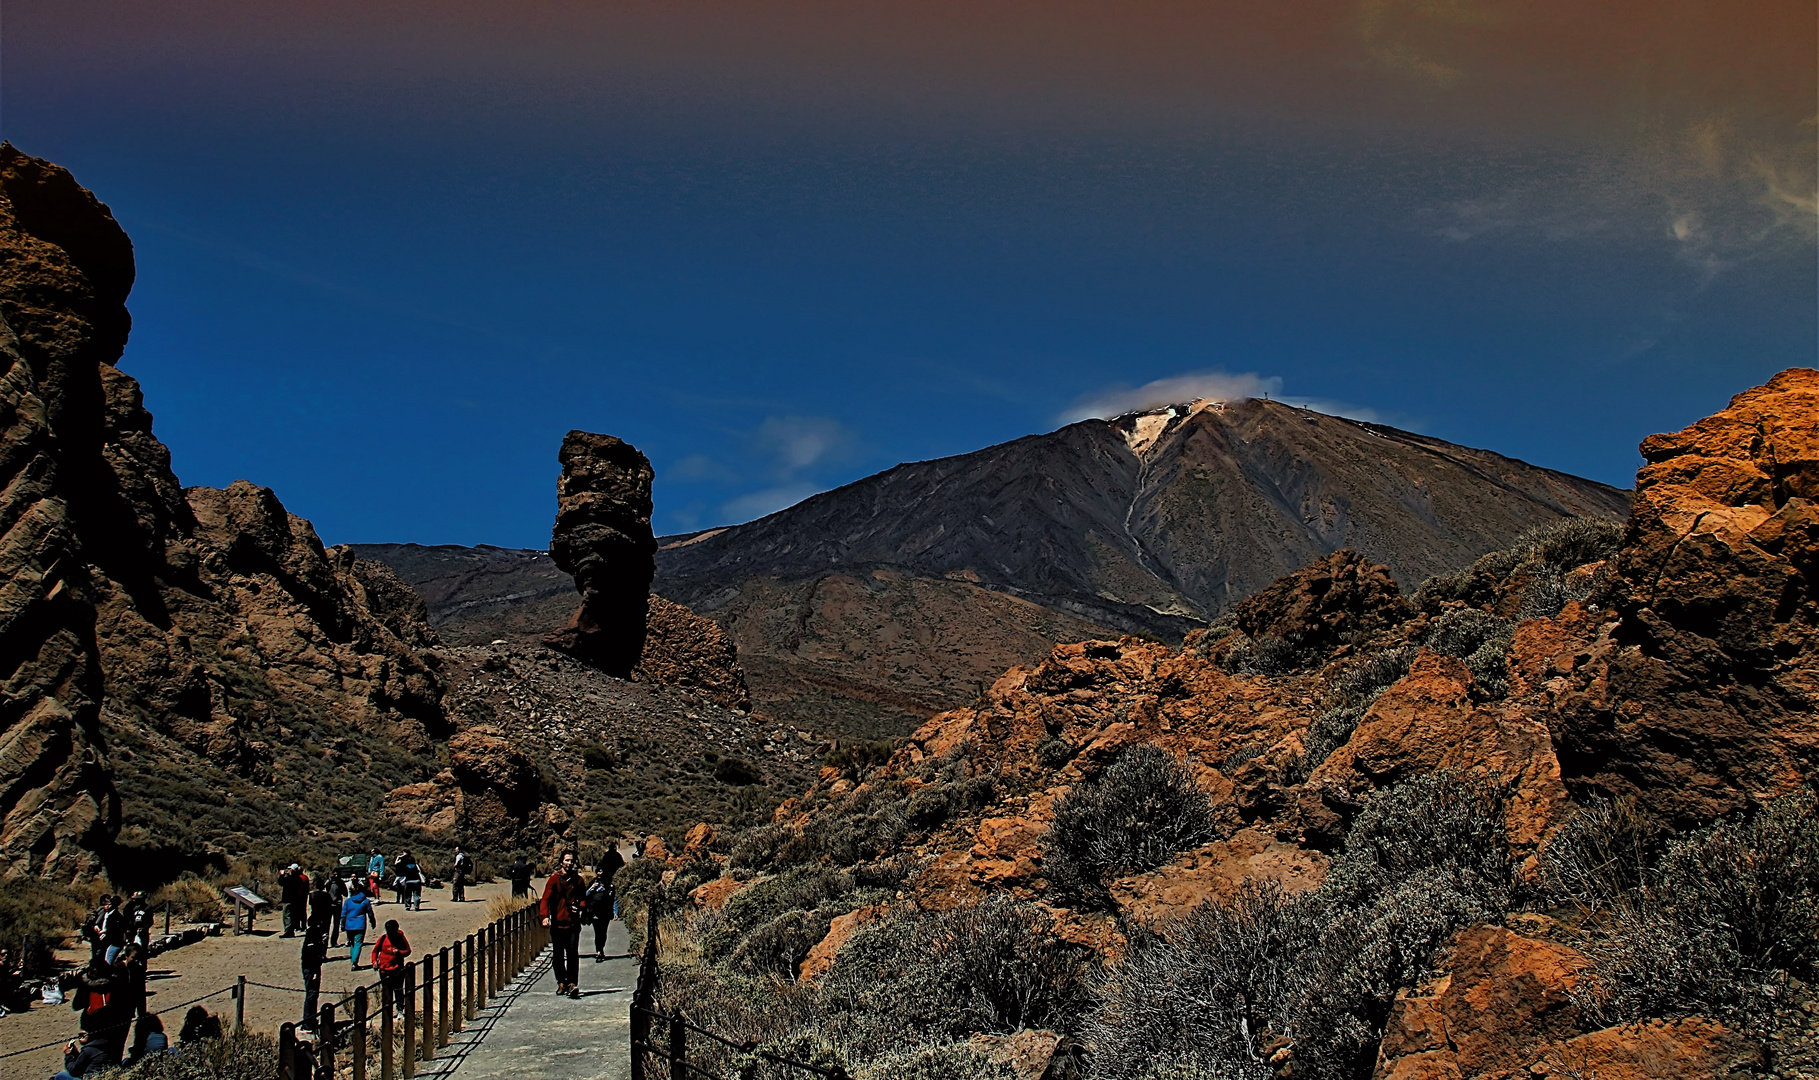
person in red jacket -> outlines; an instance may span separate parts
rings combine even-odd
[[[558,870],[548,879],[540,904],[542,924],[550,929],[553,956],[552,965],[558,984],[557,994],[576,999],[580,997],[578,986],[578,946],[584,914],[585,888],[577,869],[577,859],[573,851],[563,854]]]
[[[380,974],[385,999],[395,1013],[402,1011],[404,971],[406,960],[411,953],[411,948],[397,920],[387,920],[384,931],[375,947],[373,966]]]

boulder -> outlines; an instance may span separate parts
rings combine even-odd
[[[649,597],[645,636],[638,665],[631,674],[634,680],[677,687],[695,692],[723,708],[746,710],[751,706],[750,696],[734,645],[719,624],[654,594]]]
[[[839,949],[862,927],[882,917],[889,909],[889,905],[880,904],[866,906],[833,918],[823,939],[812,947],[799,967],[799,981],[812,981],[832,967]]]
[[[1231,615],[1236,626],[1252,639],[1268,638],[1289,641],[1311,651],[1324,651],[1354,637],[1382,630],[1408,618],[1412,611],[1386,566],[1372,563],[1354,550],[1340,550],[1279,580],[1234,608]]]

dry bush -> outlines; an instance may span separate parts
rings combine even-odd
[[[1177,854],[1218,838],[1210,800],[1186,767],[1152,744],[1130,746],[1096,779],[1075,787],[1059,801],[1045,843],[1044,864],[1049,880],[1061,890],[1096,899],[1107,876],[1151,869],[1169,861]]]

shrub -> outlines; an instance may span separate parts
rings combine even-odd
[[[1364,713],[1385,690],[1406,675],[1417,650],[1409,645],[1374,652],[1347,667],[1334,677],[1327,691],[1326,710],[1309,725],[1299,777],[1305,778],[1333,752],[1348,741]]]
[[[1530,528],[1519,535],[1512,547],[1525,555],[1560,568],[1572,569],[1588,563],[1614,558],[1620,549],[1624,526],[1614,522],[1592,519],[1576,518]]]
[[[1044,767],[1052,770],[1064,767],[1074,754],[1074,747],[1063,739],[1055,738],[1047,741],[1040,746],[1037,752],[1038,762]]]
[[[754,766],[738,758],[728,757],[715,762],[713,770],[714,779],[723,783],[739,786],[745,786],[760,782],[762,776]]]
[[[278,1075],[278,1057],[276,1041],[268,1037],[250,1033],[225,1039],[206,1039],[192,1045],[181,1046],[177,1052],[148,1057],[117,1073],[107,1074],[116,1080],[265,1080]]]
[[[703,960],[713,964],[729,958],[747,934],[789,912],[816,909],[824,902],[853,891],[851,878],[834,871],[810,868],[799,868],[749,885],[732,895],[722,909],[723,921],[720,926],[703,934],[699,951]]]
[[[819,980],[829,1036],[860,1058],[869,1059],[917,1046],[962,1038],[980,1032],[1006,1033],[1028,1027],[1073,1028],[1087,999],[1083,978],[1089,951],[1053,937],[1050,917],[1036,906],[997,895],[974,907],[935,912],[898,909],[854,935],[841,950],[832,969]]]
[[[726,961],[731,967],[745,974],[793,980],[811,949],[827,935],[831,919],[817,910],[790,910],[753,930],[740,941]]]
[[[1579,996],[1588,1013],[1608,1023],[1697,1012],[1717,1013],[1747,1023],[1760,1022],[1768,1013],[1779,973],[1809,976],[1819,958],[1819,820],[1812,791],[1804,789],[1669,842],[1659,862],[1623,900],[1609,905],[1586,952],[1594,962],[1593,977]]]
[[[1017,1080],[1018,1073],[1008,1065],[992,1063],[986,1056],[964,1043],[950,1043],[942,1045],[924,1047],[889,1055],[870,1064],[859,1072],[856,1080]]]
[[[583,765],[590,770],[611,770],[619,765],[618,755],[611,749],[599,744],[589,744],[581,747],[580,754]]]
[[[1261,884],[1249,879],[1231,898],[1201,904],[1163,938],[1134,939],[1131,947],[1100,987],[1100,1004],[1085,1026],[1088,1039],[1097,1047],[1095,1076],[1103,1080],[1146,1080],[1153,1076],[1229,1076],[1260,1080],[1272,1072],[1257,1062],[1267,1032],[1285,1030],[1297,997],[1298,962],[1312,942],[1311,909],[1284,895],[1274,883]],[[1164,1069],[1151,1063],[1171,1063]]]
[[[950,812],[948,785],[931,785],[917,790],[909,799],[905,812],[909,825],[921,829],[927,829],[945,820]]]
[[[851,773],[861,775],[887,763],[895,751],[897,743],[893,740],[840,742],[823,757],[823,764]]]
[[[0,946],[13,950],[15,955],[33,959],[44,958],[66,938],[74,937],[85,916],[99,897],[99,889],[76,887],[20,878],[0,883]]]
[[[1074,788],[1058,802],[1046,841],[1045,866],[1050,881],[1063,890],[1093,892],[1106,876],[1151,869],[1172,859],[1176,854],[1212,840],[1216,834],[1211,803],[1187,768],[1150,743],[1130,747],[1097,779]]]
[[[1472,674],[1479,691],[1486,699],[1502,698],[1508,691],[1507,651],[1514,634],[1514,623],[1485,611],[1466,608],[1450,611],[1435,621],[1429,631],[1426,644],[1436,652],[1463,660]]]
[[[774,866],[780,853],[796,836],[796,830],[788,824],[772,823],[754,827],[743,832],[734,843],[729,854],[729,865],[733,867],[763,870]]]
[[[1625,901],[1634,890],[1643,884],[1649,868],[1655,863],[1665,842],[1662,828],[1636,811],[1633,798],[1614,801],[1594,797],[1547,842],[1540,855],[1540,883],[1543,899],[1552,904],[1572,903],[1594,916],[1607,907]]]
[[[1293,673],[1306,661],[1307,655],[1298,639],[1268,636],[1259,638],[1242,640],[1224,655],[1221,662],[1223,668],[1230,673],[1239,674],[1274,676]]]

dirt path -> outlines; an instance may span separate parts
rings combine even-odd
[[[153,958],[150,970],[148,1009],[157,1011],[233,985],[239,975],[267,986],[249,986],[245,1015],[250,1029],[275,1033],[281,1023],[301,1019],[300,938],[281,939],[274,914],[261,917],[256,933],[237,937],[225,933]],[[388,901],[375,908],[380,923],[396,918],[419,956],[461,940],[488,921],[488,900],[509,894],[509,884],[503,882],[468,887],[468,902],[451,904],[447,889],[425,892],[423,909],[410,912]],[[0,1054],[70,1037],[76,1031],[76,1017],[70,1008],[38,1006],[29,1012],[0,1018]],[[375,980],[369,944],[359,972],[349,971],[346,948],[332,949],[322,977],[322,995],[325,1002]],[[62,1067],[61,1041],[57,1046],[11,1058],[0,1058],[0,1080],[43,1080]],[[231,1023],[234,1002],[224,992],[201,1003],[212,1012]],[[181,1010],[163,1017],[173,1041],[183,1016]],[[79,955],[65,952],[60,958],[75,960]]]

